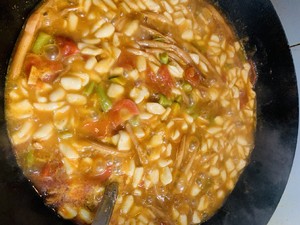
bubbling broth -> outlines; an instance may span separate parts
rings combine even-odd
[[[243,47],[226,21],[214,6],[203,0],[134,0],[50,0],[44,2],[30,17],[21,36],[7,77],[6,88],[6,115],[9,134],[17,160],[24,173],[41,195],[45,196],[46,204],[54,208],[60,216],[80,224],[91,224],[106,185],[114,181],[119,182],[119,194],[110,224],[193,224],[205,222],[220,208],[234,187],[247,162],[253,147],[256,120],[254,82],[256,75],[251,62],[247,59]]]

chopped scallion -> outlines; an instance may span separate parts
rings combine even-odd
[[[161,53],[159,55],[160,62],[163,64],[168,64],[169,60],[168,54],[165,52]]]
[[[72,137],[73,137],[72,133],[66,132],[64,132],[60,134],[60,138],[63,139],[68,139]]]
[[[171,102],[173,101],[169,99],[164,95],[160,94],[159,97],[159,104],[160,104],[165,107],[171,106],[173,102]]]
[[[117,76],[113,76],[109,77],[109,80],[114,83],[122,85],[125,85],[126,83],[126,79],[125,81],[124,77],[116,75]]]
[[[86,87],[84,91],[84,93],[86,96],[90,96],[93,92],[94,91],[95,83],[94,81],[93,81],[89,83]]]
[[[133,125],[131,126],[136,127],[140,125],[140,122],[138,117],[136,116],[132,118],[129,120],[130,125]]]
[[[200,105],[194,105],[189,107],[186,109],[186,112],[195,119],[196,118],[200,115],[201,109]]]
[[[189,83],[185,82],[182,86],[183,90],[186,92],[191,92],[193,88],[192,87]]]
[[[180,103],[182,103],[183,98],[181,97],[183,96],[178,96],[175,98],[175,102]]]
[[[31,168],[34,162],[34,158],[33,149],[29,149],[29,150],[26,157],[26,163],[28,168]]]
[[[164,42],[165,40],[166,39],[160,36],[154,36],[153,39],[155,41],[157,41]]]
[[[98,86],[97,89],[97,93],[98,95],[101,108],[104,112],[108,112],[111,108],[112,107],[112,103],[108,96],[107,95],[104,88],[100,86]]]
[[[46,33],[42,32],[40,32],[37,37],[34,43],[32,48],[32,52],[36,54],[41,54],[44,46],[48,44],[50,44],[53,39],[54,38],[50,35]]]

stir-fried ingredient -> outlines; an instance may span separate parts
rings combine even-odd
[[[255,127],[255,95],[252,82],[255,75],[252,63],[246,57],[243,48],[222,16],[213,6],[204,0],[132,0],[48,0],[29,18],[9,72],[6,87],[6,113],[9,133],[18,162],[25,174],[33,183],[38,191],[46,197],[46,203],[55,209],[64,219],[71,219],[80,224],[91,224],[106,185],[112,182],[119,182],[119,194],[112,217],[111,224],[178,224],[182,225],[202,223],[211,217],[221,206],[234,187],[247,162],[253,146],[253,135]]]

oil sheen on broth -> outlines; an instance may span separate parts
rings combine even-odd
[[[123,0],[51,0],[44,2],[29,19],[21,37],[9,71],[6,86],[6,115],[9,134],[17,160],[24,173],[44,198],[46,203],[55,209],[64,218],[73,220],[80,224],[91,224],[106,185],[113,181],[119,182],[119,195],[110,224],[185,224],[201,223],[210,218],[221,206],[234,187],[247,162],[252,149],[256,118],[253,85],[256,75],[233,31],[216,9],[205,1],[175,0]]]

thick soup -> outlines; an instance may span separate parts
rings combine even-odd
[[[178,224],[183,225],[201,223],[210,218],[221,206],[234,187],[247,162],[252,149],[256,118],[253,85],[256,76],[252,64],[248,61],[242,46],[229,25],[215,8],[204,0],[50,0],[44,2],[29,19],[20,40],[8,74],[6,88],[6,114],[9,134],[18,163],[40,194],[44,196],[47,204],[54,208],[64,219],[71,219],[80,224],[91,224],[107,183],[115,181],[119,183],[119,195],[110,224]]]

